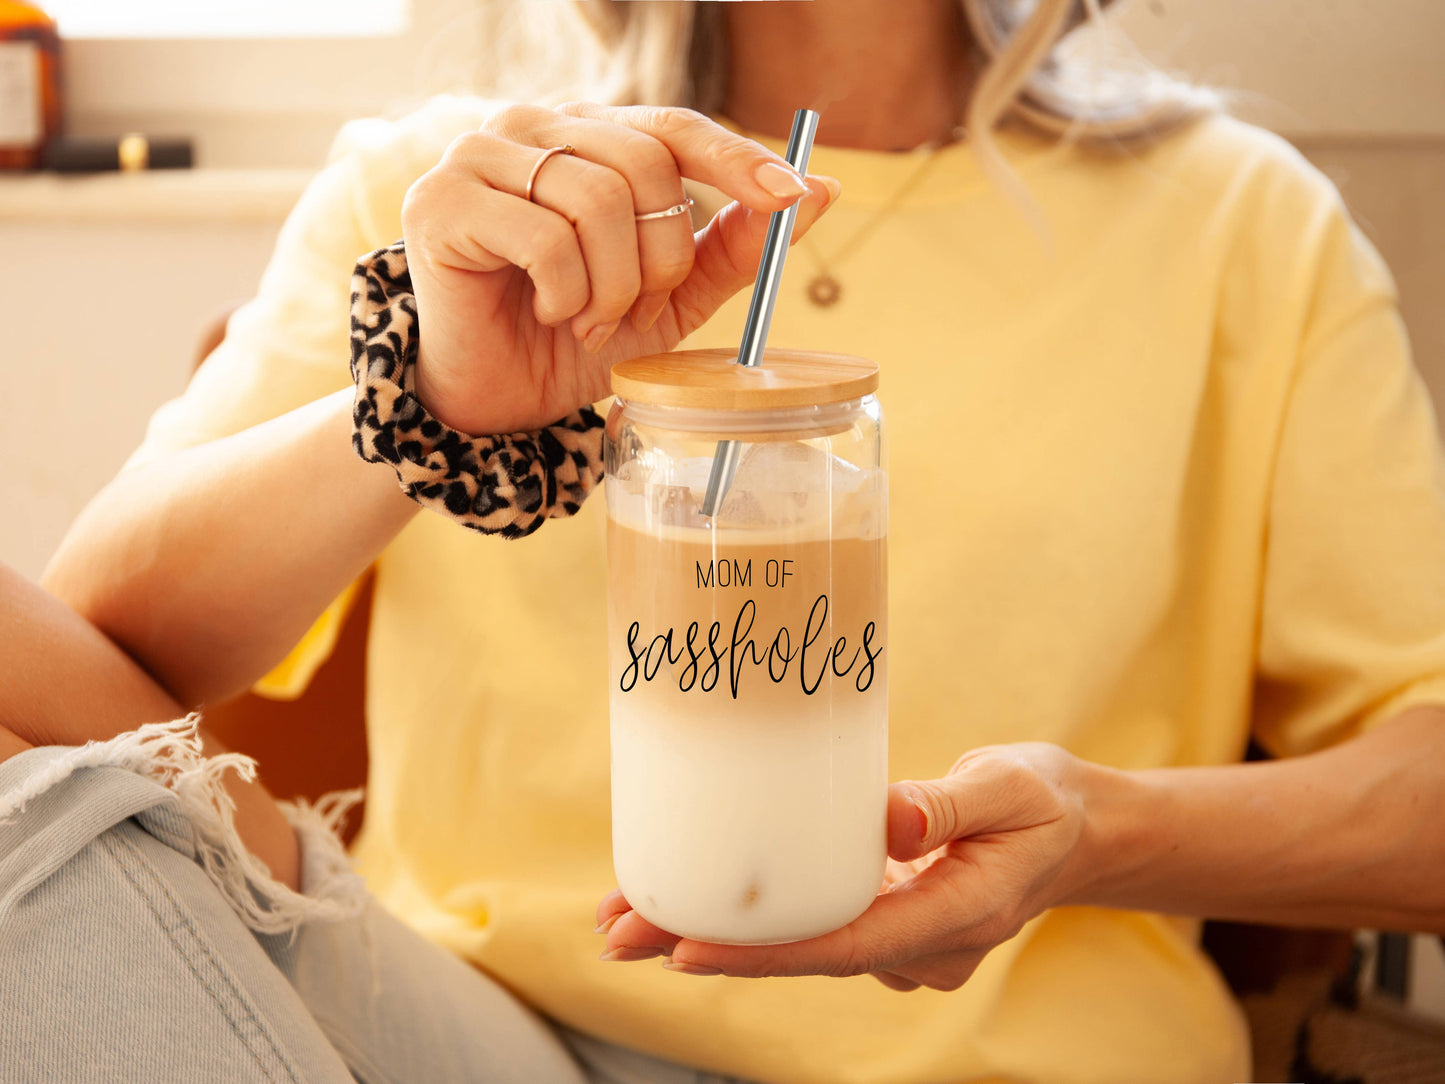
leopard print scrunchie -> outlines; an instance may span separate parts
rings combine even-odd
[[[547,518],[573,516],[602,475],[602,418],[589,405],[542,430],[476,438],[452,429],[430,415],[414,394],[412,382],[418,351],[417,310],[403,242],[398,242],[360,259],[353,276],[351,302],[351,372],[356,385],[353,444],[362,460],[389,463],[408,497],[479,532],[519,539],[537,530]]]

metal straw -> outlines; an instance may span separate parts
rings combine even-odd
[[[749,367],[756,367],[761,361],[798,209],[798,200],[785,209],[772,214],[748,312],[741,345],[735,363]],[[716,515],[736,473],[741,454],[741,441],[724,440],[718,442],[702,506],[702,513],[710,517]],[[795,115],[786,153],[787,162],[801,175],[805,175],[820,115],[811,109],[798,109]]]

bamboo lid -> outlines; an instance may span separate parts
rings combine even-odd
[[[721,349],[697,349],[636,357],[617,364],[611,371],[612,390],[620,399],[664,406],[717,410],[759,410],[844,402],[870,394],[878,387],[878,365],[865,359],[843,354],[768,348],[757,368],[735,364],[736,351]]]

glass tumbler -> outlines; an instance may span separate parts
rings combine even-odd
[[[689,938],[731,944],[764,944],[806,939],[845,925],[864,911],[880,889],[886,855],[887,734],[886,480],[876,364],[851,356],[771,349],[756,369],[736,365],[731,351],[692,350],[632,359],[613,368],[614,405],[607,420],[605,489],[608,514],[610,720],[614,865],[620,888],[633,908],[654,925]],[[703,499],[722,442],[733,442],[737,467],[715,515],[704,515]]]

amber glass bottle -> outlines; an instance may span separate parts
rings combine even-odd
[[[0,169],[9,170],[33,169],[38,165],[45,142],[60,134],[62,116],[59,37],[55,21],[39,7],[24,0],[0,0]]]

